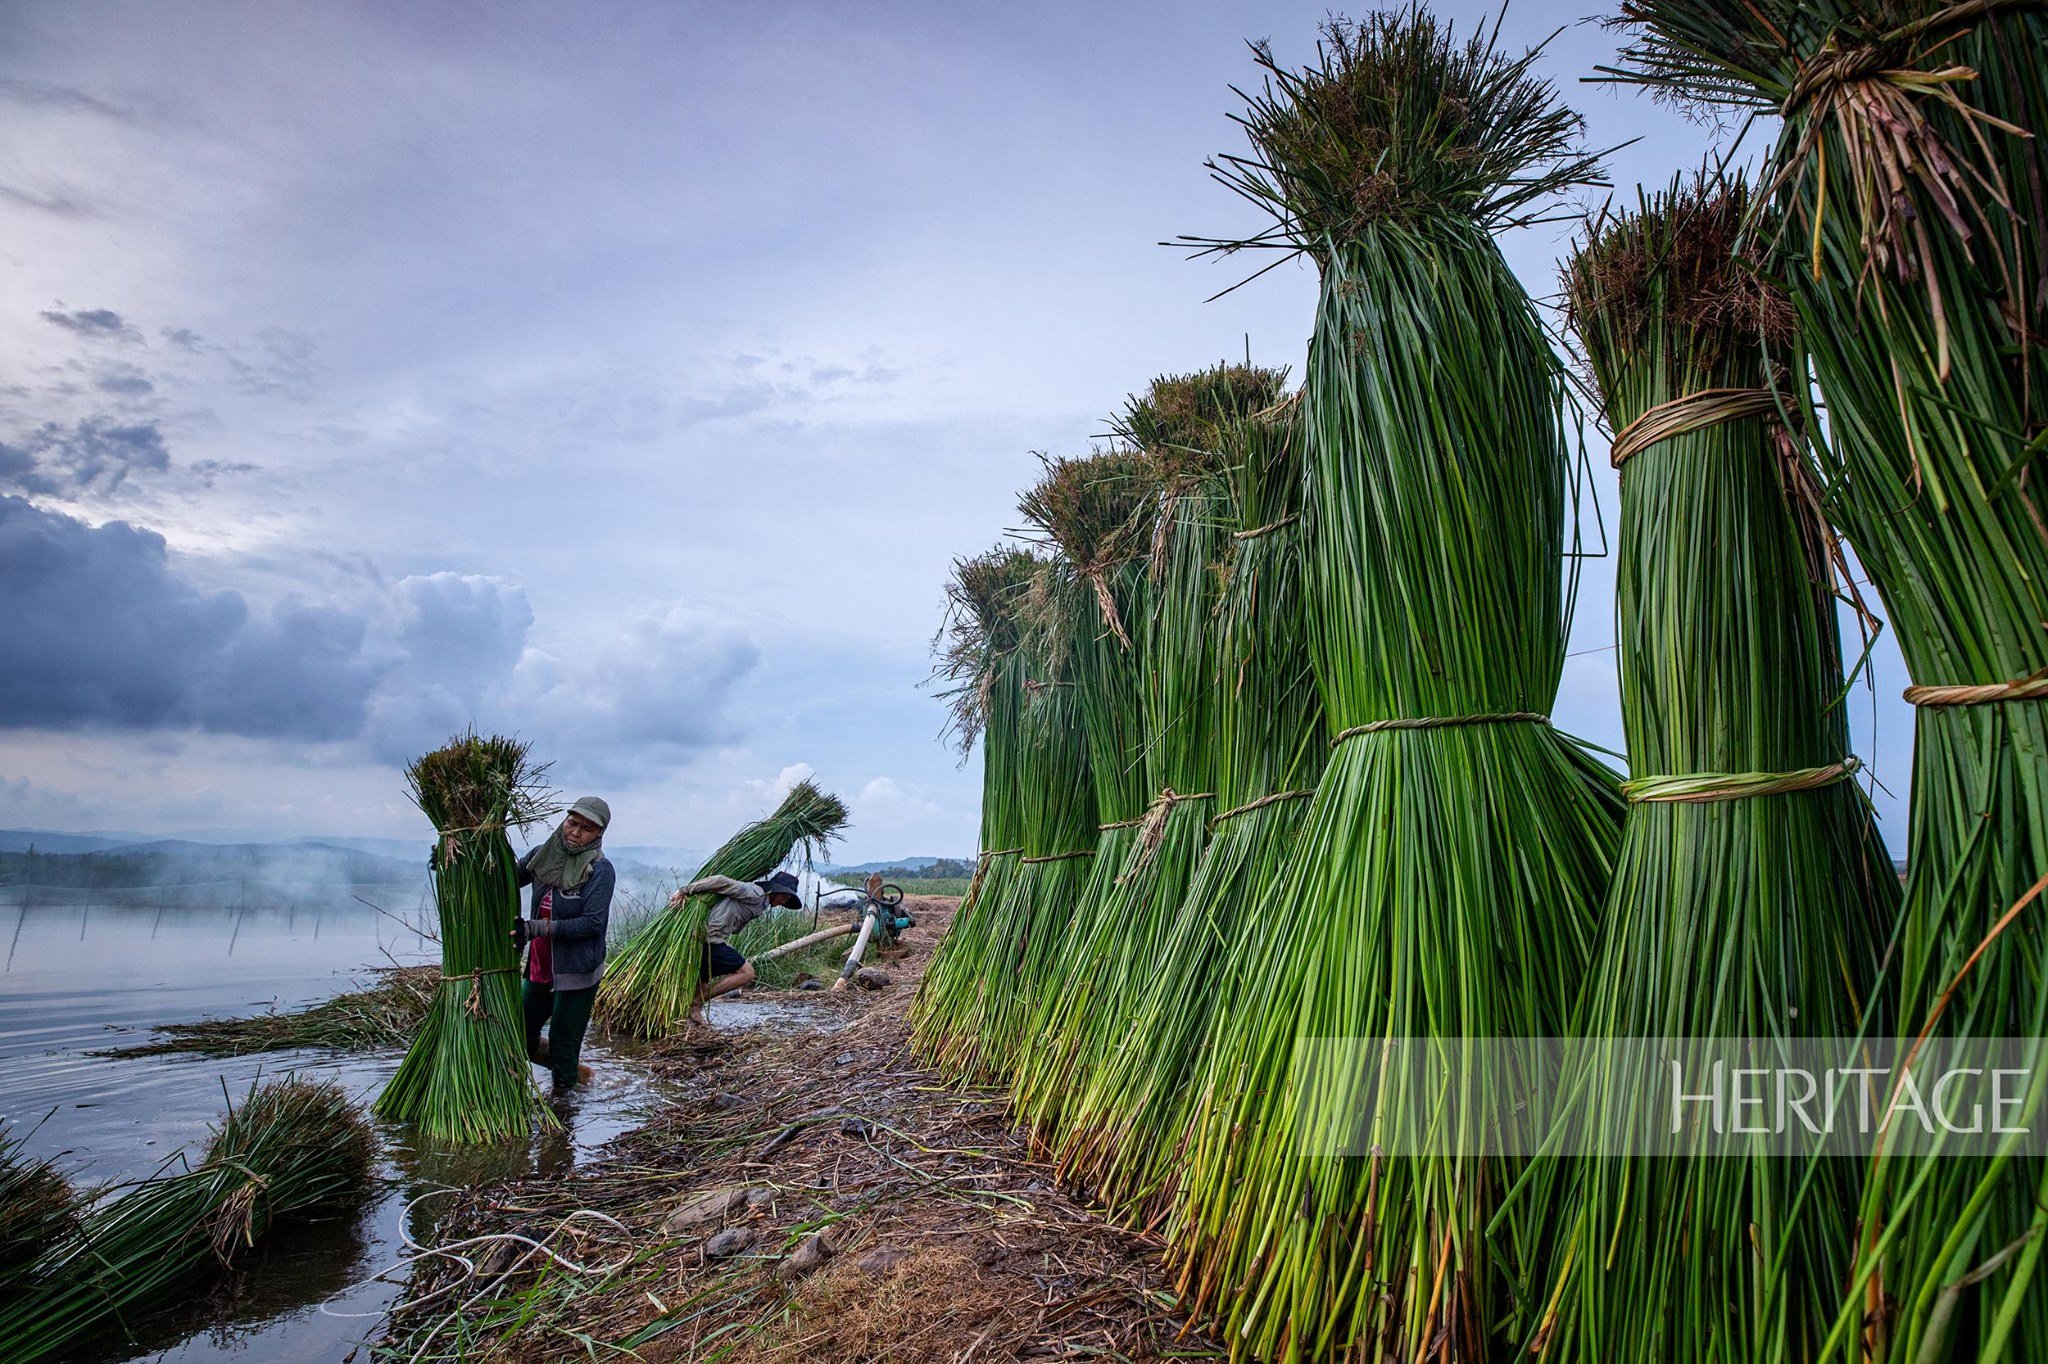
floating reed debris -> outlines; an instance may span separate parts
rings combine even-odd
[[[518,915],[517,865],[507,830],[545,816],[547,799],[527,744],[499,736],[481,737],[471,732],[416,760],[406,771],[411,794],[440,834],[431,860],[442,947],[440,978],[432,1003],[399,1069],[375,1103],[379,1117],[415,1123],[432,1141],[486,1143],[529,1134],[536,1120],[555,1121],[540,1100],[523,1043],[516,946],[509,933]]]
[[[1259,976],[1210,1043],[1231,1053],[1226,1083],[1209,1088],[1182,1179],[1203,1243],[1187,1246],[1189,1288],[1216,1311],[1240,1358],[1481,1359],[1504,1347],[1538,1238],[1515,1227],[1490,1238],[1488,1226],[1517,1163],[1478,1152],[1476,1134],[1431,1124],[1432,1113],[1504,1113],[1518,1077],[1461,1063],[1451,1039],[1562,1036],[1592,954],[1594,928],[1617,848],[1622,805],[1613,776],[1547,723],[1564,659],[1568,445],[1564,436],[1565,378],[1534,308],[1490,236],[1562,189],[1594,180],[1595,160],[1573,151],[1581,121],[1487,31],[1461,43],[1425,9],[1328,24],[1316,61],[1293,72],[1256,47],[1268,81],[1241,117],[1255,151],[1215,162],[1218,176],[1277,220],[1263,239],[1208,243],[1221,251],[1268,243],[1315,259],[1322,288],[1301,398],[1307,467],[1304,620],[1334,747],[1307,812],[1289,871],[1252,910],[1266,945]],[[1390,1068],[1366,1090],[1380,1044],[1405,1039],[1444,1065]],[[1367,1149],[1359,1134],[1382,1129],[1408,1139],[1402,1150]]]
[[[375,984],[296,1010],[255,1016],[161,1025],[154,1040],[101,1053],[112,1058],[187,1053],[228,1056],[304,1048],[354,1052],[404,1046],[422,1026],[440,984],[440,966],[379,967]]]
[[[1783,368],[1795,328],[1789,305],[1737,247],[1750,208],[1743,185],[1703,180],[1593,220],[1564,274],[1568,313],[1615,442],[1621,473],[1617,641],[1632,798],[1580,1030],[1589,1050],[1571,1070],[1589,1112],[1586,1138],[1660,1129],[1662,1100],[1603,1052],[1606,1038],[1698,1038],[1701,1073],[1717,1039],[1856,1036],[1898,911],[1898,883],[1863,795],[1852,780],[1828,530],[1799,444],[1782,423]],[[1535,1338],[1546,1364],[1656,1358],[1678,1364],[1803,1358],[1827,1331],[1849,1271],[1858,1179],[1852,1163],[1772,1153],[1765,1142],[1695,1129],[1677,1154],[1610,1153],[1548,1165],[1560,1232]],[[1772,793],[1774,773],[1832,773],[1824,785]],[[1680,418],[1641,444],[1627,438],[1663,412]],[[1669,800],[1676,791],[1733,798]],[[1768,1051],[1744,1063],[1770,1067]]]
[[[686,1021],[702,980],[706,919],[718,897],[701,894],[667,906],[650,918],[609,961],[595,1000],[594,1013],[612,1029],[640,1038],[663,1037]],[[744,827],[710,856],[692,880],[715,874],[742,881],[761,881],[797,854],[806,865],[847,825],[847,806],[807,778],[797,783],[769,815]]]
[[[1830,512],[1875,582],[1914,684],[1905,697],[1917,707],[1908,885],[1897,963],[1899,1041],[2018,1037],[2025,1053],[1983,1062],[2031,1070],[2016,1128],[2048,1120],[2048,895],[2048,528],[2039,489],[2048,418],[2048,12],[2041,5],[1930,0],[1751,0],[1739,6],[1688,0],[1625,0],[1619,19],[1633,37],[1616,75],[1661,95],[1781,116],[1777,141],[1761,173],[1779,225],[1761,235],[1796,311],[1826,414],[1826,440],[1816,446]],[[1894,1360],[2021,1359],[2048,1339],[2048,1281],[2039,1270],[2048,1232],[2048,1159],[2011,1150],[1993,1159],[1883,1155],[1869,1170],[1861,1212],[1862,1257],[1824,1354]]]
[[[0,1339],[12,1364],[71,1358],[86,1344],[101,1337],[133,1339],[133,1327],[149,1314],[187,1302],[193,1289],[231,1266],[276,1223],[314,1218],[346,1208],[367,1190],[373,1144],[368,1126],[338,1085],[290,1079],[259,1084],[223,1120],[196,1166],[150,1178],[87,1211],[40,1248],[26,1286],[0,1290]]]

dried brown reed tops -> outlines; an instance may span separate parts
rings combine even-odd
[[[1606,207],[1593,216],[1562,272],[1568,323],[1589,345],[1595,330],[1608,348],[1663,353],[1692,372],[1717,366],[1734,354],[1782,353],[1797,331],[1797,317],[1789,300],[1756,266],[1750,190],[1742,181],[1701,176],[1642,199],[1633,213]],[[1674,348],[1666,339],[1683,338]]]
[[[1148,546],[1157,480],[1147,456],[1135,449],[1114,447],[1081,457],[1041,457],[1043,472],[1039,482],[1021,496],[1018,511],[1085,575],[1098,576],[1117,563],[1136,557]]]
[[[1224,473],[1232,456],[1227,446],[1231,426],[1271,407],[1284,396],[1287,370],[1224,362],[1205,370],[1157,377],[1143,394],[1132,396],[1115,424],[1115,434],[1152,460],[1155,478],[1163,483]]]
[[[1374,224],[1448,214],[1493,228],[1527,220],[1528,205],[1571,185],[1596,183],[1598,158],[1577,151],[1584,120],[1559,103],[1552,83],[1529,74],[1539,48],[1513,59],[1498,50],[1499,22],[1463,41],[1420,4],[1354,21],[1334,17],[1324,25],[1316,60],[1298,72],[1282,69],[1264,41],[1251,45],[1266,81],[1238,118],[1257,153],[1252,158],[1217,157],[1209,165],[1220,180],[1273,213],[1292,248],[1318,254]],[[1235,245],[1273,245],[1269,237]]]
[[[1042,560],[1024,549],[1000,544],[979,555],[957,558],[946,588],[947,612],[935,645],[938,677],[951,684],[939,692],[950,707],[949,730],[963,753],[970,749],[986,724],[990,685],[998,658],[1016,648],[1022,637],[1022,609],[1025,590]]]
[[[542,780],[547,767],[531,763],[529,744],[502,736],[479,736],[472,730],[414,761],[405,772],[412,798],[440,831],[447,833],[499,830],[544,818],[553,808]]]

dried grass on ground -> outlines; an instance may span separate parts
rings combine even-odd
[[[788,1024],[674,1041],[653,1062],[684,1090],[680,1104],[615,1145],[605,1161],[568,1177],[472,1192],[450,1235],[519,1231],[591,1273],[542,1262],[514,1241],[470,1251],[477,1275],[444,1261],[415,1275],[408,1298],[445,1290],[434,1302],[401,1313],[379,1350],[397,1358],[524,1360],[619,1357],[615,1345],[647,1361],[717,1360],[762,1364],[851,1360],[1155,1359],[1221,1357],[1211,1341],[1183,1327],[1155,1243],[1115,1228],[1053,1186],[1049,1168],[1031,1159],[998,1091],[956,1091],[909,1058],[905,1013],[932,946],[953,915],[949,902],[921,901],[906,955],[878,962],[894,982],[880,993],[778,995]],[[590,1217],[565,1221],[578,1208],[615,1218],[631,1238]]]

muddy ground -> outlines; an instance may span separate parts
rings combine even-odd
[[[904,950],[877,962],[891,983],[873,992],[777,994],[761,1025],[679,1038],[652,1060],[684,1095],[672,1109],[616,1142],[601,1162],[564,1178],[490,1187],[470,1194],[452,1236],[478,1238],[416,1268],[407,1293],[418,1305],[399,1314],[376,1353],[395,1359],[547,1360],[918,1361],[1217,1358],[1222,1353],[1179,1314],[1157,1243],[1111,1225],[1057,1187],[1010,1123],[1002,1092],[953,1088],[909,1054],[907,1016],[917,985],[957,902],[918,900]]]

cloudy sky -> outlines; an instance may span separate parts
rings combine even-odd
[[[948,562],[1001,536],[1038,451],[1076,452],[1149,377],[1241,356],[1299,367],[1313,306],[1313,272],[1291,265],[1213,303],[1243,264],[1190,261],[1161,240],[1256,228],[1251,211],[1205,177],[1204,156],[1242,148],[1230,86],[1255,77],[1243,40],[1270,36],[1282,58],[1306,56],[1327,5],[767,3],[113,3],[0,3],[0,742],[0,824],[65,829],[410,836],[424,826],[403,795],[397,765],[469,722],[533,739],[563,789],[610,796],[620,842],[705,846],[807,769],[854,804],[849,859],[972,850],[979,776],[939,744],[940,705],[922,689]],[[1577,83],[1613,52],[1599,28],[1571,25],[1543,60],[1603,147],[1619,194],[1698,164],[1717,136],[1636,95]],[[1618,747],[1609,570],[1590,568],[1558,716],[1574,731]],[[1889,650],[1855,721],[1896,844],[1911,750]],[[1504,243],[1531,292],[1548,296],[1570,227],[1546,225]],[[1529,2],[1508,11],[1509,41],[1536,42],[1584,10]],[[1444,3],[1463,24],[1484,7]]]

